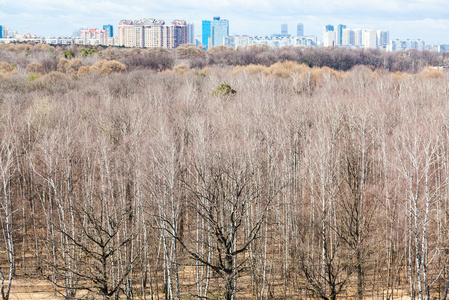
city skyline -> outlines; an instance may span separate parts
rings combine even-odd
[[[94,2],[82,0],[74,2],[47,0],[26,0],[13,2],[4,0],[0,0],[0,24],[22,33],[29,32],[41,36],[70,36],[74,30],[81,28],[100,28],[105,24],[116,24],[123,19],[138,19],[148,17],[155,17],[166,20],[182,19],[195,25],[196,35],[200,35],[201,21],[218,15],[230,21],[229,34],[263,36],[280,32],[280,24],[288,24],[289,33],[293,34],[298,23],[304,24],[304,34],[321,36],[322,26],[326,24],[344,24],[352,28],[376,28],[390,30],[391,39],[423,39],[429,44],[449,44],[449,20],[445,14],[449,7],[449,2],[440,0],[417,0],[412,2],[400,0],[380,1],[368,0],[370,1],[348,0],[338,4],[328,0],[318,0],[308,4],[303,1],[273,0],[258,1],[250,0],[243,2],[232,0],[224,1],[208,0],[181,1],[171,0],[164,2],[134,0],[124,3],[114,0]]]

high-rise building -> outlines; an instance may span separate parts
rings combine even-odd
[[[87,45],[88,44],[93,44],[88,41],[90,40],[94,40],[98,41],[94,44],[102,45],[106,45],[108,31],[106,30],[92,29],[82,29],[81,31],[80,29],[80,34],[79,38],[83,40],[83,44]]]
[[[229,36],[229,21],[225,19],[221,19],[220,17],[214,17],[212,21],[206,20],[202,20],[202,43],[208,50],[210,47],[224,45],[225,37]]]
[[[108,34],[107,33],[107,37],[112,38],[113,36],[113,26],[110,24],[106,25],[103,25],[103,30],[107,30]]]
[[[299,37],[303,37],[304,35],[304,25],[302,23],[298,23],[297,26],[297,36]]]
[[[335,42],[335,35],[334,26],[332,25],[325,25],[323,29],[323,46],[327,47],[332,46],[334,46]]]
[[[377,30],[377,45],[382,48],[386,47],[389,43],[390,42],[389,37],[389,31],[385,30]]]
[[[0,25],[0,38],[3,38],[3,27],[4,26]]]
[[[349,28],[344,28],[346,29],[342,29],[342,45],[345,46],[350,46],[355,45],[355,31]]]
[[[202,23],[202,44],[206,47],[204,48],[208,49],[210,44],[212,47],[212,34],[211,21],[207,20],[203,20]]]
[[[220,19],[220,17],[214,17],[211,24],[212,28],[213,36],[213,46],[217,46],[224,45],[224,38],[229,35],[229,21],[225,19]]]
[[[362,32],[362,44],[364,48],[368,48],[373,49],[377,48],[377,32],[371,29],[364,29]]]
[[[361,46],[363,45],[362,34],[363,30],[361,29],[354,29],[354,45],[357,46]]]
[[[288,36],[288,24],[281,24],[281,36]]]
[[[280,37],[288,37],[292,36],[288,33],[288,24],[281,24],[281,34],[279,35],[275,34],[271,36],[275,37],[277,36]]]
[[[163,38],[162,47],[170,49],[178,48],[181,44],[186,44],[188,40],[188,30],[187,23],[182,20],[174,20],[171,24],[166,26],[162,26],[163,32]]]
[[[343,29],[346,29],[346,25],[340,24],[337,26],[336,35],[336,45],[342,45],[342,39]]]
[[[191,44],[195,44],[194,29],[194,24],[192,23],[187,23],[188,33],[188,43]]]
[[[125,20],[120,21],[118,28],[118,42],[119,46],[148,48],[151,47],[162,47],[172,49],[177,47],[182,44],[186,44],[188,37],[188,30],[186,21],[176,20],[169,25],[165,25],[165,21],[148,18],[146,19],[133,21]]]
[[[165,26],[165,22],[162,20],[158,20],[151,18],[144,20],[144,35],[145,39],[143,43],[145,48],[158,47],[164,47],[163,36],[164,38],[164,31],[163,27]],[[165,45],[167,45],[167,42],[165,42]]]

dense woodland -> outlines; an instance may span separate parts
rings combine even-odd
[[[235,50],[218,47],[207,51],[188,45],[175,50],[62,47],[21,44],[0,46],[0,271],[2,299],[8,299],[15,278],[47,279],[56,293],[67,299],[396,299],[402,296],[417,299],[446,299],[449,268],[449,74],[427,67],[446,64],[448,57],[430,52],[386,53],[377,51],[301,48],[272,49],[255,47]]]

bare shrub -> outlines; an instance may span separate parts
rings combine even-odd
[[[123,51],[118,50],[117,48],[109,47],[108,48],[100,52],[98,55],[100,57],[107,60],[117,60],[121,59],[123,55]]]
[[[35,100],[31,106],[27,110],[27,114],[30,120],[32,120],[30,124],[33,127],[37,127],[41,125],[47,125],[51,123],[51,119],[55,111],[55,106],[53,102],[47,97],[43,97]]]
[[[75,58],[71,60],[69,65],[71,70],[75,72],[77,72],[83,65],[82,61],[80,59],[76,58]]]
[[[176,48],[175,51],[181,59],[188,59],[195,58],[200,56],[204,56],[204,52],[201,47],[197,47],[191,44],[183,44]]]
[[[51,93],[64,93],[74,88],[76,83],[71,76],[69,76],[61,72],[55,71],[44,75],[31,82],[31,86],[36,89],[41,90],[45,90]]]
[[[77,76],[80,77],[87,75],[90,73],[90,67],[88,66],[83,66],[81,67],[80,67],[77,73]]]
[[[119,61],[126,65],[127,69],[131,71],[141,69],[150,69],[158,71],[162,71],[173,68],[174,63],[175,59],[171,53],[163,51],[150,51],[152,52],[141,54],[137,54],[125,57]]]
[[[104,74],[118,73],[122,72],[126,72],[126,66],[123,64],[119,62],[114,60],[110,61],[105,60],[101,60],[91,66],[91,70],[98,71]]]
[[[238,63],[237,57],[235,54],[236,51],[232,48],[223,46],[219,46],[217,47],[213,47],[208,50],[207,53],[209,56],[209,64],[214,65],[219,65],[223,66],[230,65],[237,65]]]
[[[304,64],[300,64],[296,62],[288,61],[284,62],[278,62],[270,66],[266,71],[267,74],[272,76],[276,76],[284,78],[288,78],[294,73],[298,73],[300,74],[305,72],[309,70],[308,66]]]
[[[62,73],[66,73],[70,71],[70,62],[65,58],[61,58],[57,66],[57,71]]]
[[[37,43],[36,46],[35,44],[31,50],[34,52],[46,52],[50,51],[51,47],[52,48],[49,44]]]
[[[12,72],[14,69],[10,64],[6,62],[2,62],[0,65],[0,68],[5,72]]]
[[[43,67],[43,72],[45,73],[49,73],[53,71],[56,71],[57,69],[58,64],[58,60],[57,60],[53,58],[49,58],[45,59],[40,62]]]
[[[231,72],[233,74],[237,74],[241,72],[245,72],[252,75],[263,73],[266,73],[267,71],[267,67],[262,65],[258,65],[250,64],[251,65],[243,66],[235,66]]]
[[[188,64],[184,63],[180,63],[174,67],[173,71],[178,74],[183,75],[189,72],[190,68]]]
[[[278,56],[279,60],[283,62],[286,61],[298,61],[299,59],[299,55],[290,47],[286,47],[279,49]]]
[[[438,69],[432,68],[426,68],[422,70],[419,75],[427,79],[442,78],[445,76],[443,72],[439,71]]]
[[[37,73],[42,73],[44,72],[44,68],[41,64],[37,63],[32,63],[28,65],[26,69],[26,72]]]
[[[190,67],[193,68],[200,69],[204,68],[207,64],[207,60],[205,56],[197,56],[193,58],[190,58]]]
[[[373,72],[372,68],[369,67],[364,65],[358,65],[354,67],[349,71],[347,78],[352,84],[353,88],[356,89],[364,88],[369,84],[373,82]]]
[[[10,64],[6,62],[2,62],[0,65],[0,76],[5,77],[9,77],[15,74],[16,72],[16,71]]]
[[[212,73],[213,71],[213,69],[209,67],[206,67],[202,69],[201,72],[203,74],[207,75]]]

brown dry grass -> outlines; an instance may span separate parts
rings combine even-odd
[[[35,279],[22,278],[18,278],[13,280],[11,291],[10,299],[15,300],[47,299],[50,300],[62,299],[61,296],[54,295],[51,284],[47,281]]]

